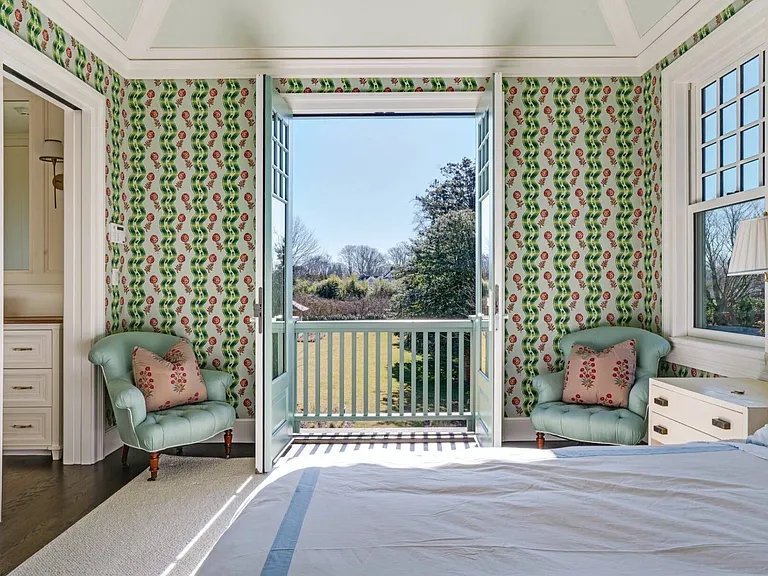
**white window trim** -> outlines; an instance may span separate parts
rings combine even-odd
[[[713,71],[720,70],[766,46],[768,39],[766,12],[768,0],[756,0],[745,7],[712,34],[666,68],[662,75],[662,330],[674,345],[668,361],[731,377],[768,377],[765,358],[768,351],[768,338],[729,334],[694,328],[693,263],[693,220],[689,215],[697,209],[691,207],[691,173],[696,164],[692,159],[691,141],[692,119],[690,88],[692,84],[700,84],[712,76]],[[768,186],[739,194],[746,200],[766,197]],[[714,207],[720,199],[707,202],[708,207]]]

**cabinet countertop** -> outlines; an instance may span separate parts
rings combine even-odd
[[[59,324],[63,323],[63,318],[60,316],[30,316],[26,317],[8,317],[4,318],[4,324]]]

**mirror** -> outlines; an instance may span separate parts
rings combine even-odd
[[[30,113],[30,100],[7,100],[3,102],[4,130],[4,267],[6,271],[25,271],[30,269],[30,209],[29,123]]]

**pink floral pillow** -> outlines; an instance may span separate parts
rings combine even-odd
[[[163,358],[153,352],[136,346],[133,351],[133,369],[135,384],[145,397],[147,412],[165,409],[175,406],[199,402],[207,400],[207,391],[198,366],[191,344],[185,340],[181,340],[168,351]]]
[[[632,339],[617,344],[597,352],[586,346],[574,344],[571,350],[566,369],[565,384],[562,398],[564,402],[615,407],[627,407],[630,389],[634,383],[636,367],[636,341]]]

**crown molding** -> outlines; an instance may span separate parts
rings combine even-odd
[[[125,40],[99,17],[93,20],[98,24],[92,24],[81,16],[75,9],[68,5],[67,1],[84,3],[80,0],[35,0],[35,6],[100,58],[109,66],[119,74],[124,76],[130,67],[130,61],[125,53]],[[103,28],[104,32],[98,28]]]
[[[638,65],[642,74],[654,67],[660,61],[675,51],[681,44],[689,39],[699,30],[719,14],[728,4],[722,0],[698,0],[684,15],[673,23],[665,30],[637,57]],[[764,10],[768,0],[754,0],[750,4],[744,7],[740,12],[747,9],[759,12]],[[667,24],[664,19],[658,24]]]
[[[267,74],[277,77],[432,77],[486,77],[497,71],[509,76],[639,76],[639,70],[635,58],[526,58],[504,59],[487,58],[467,59],[402,59],[329,59],[275,60],[177,60],[133,61],[126,77],[133,78],[171,79],[176,78],[252,78],[260,74]]]

